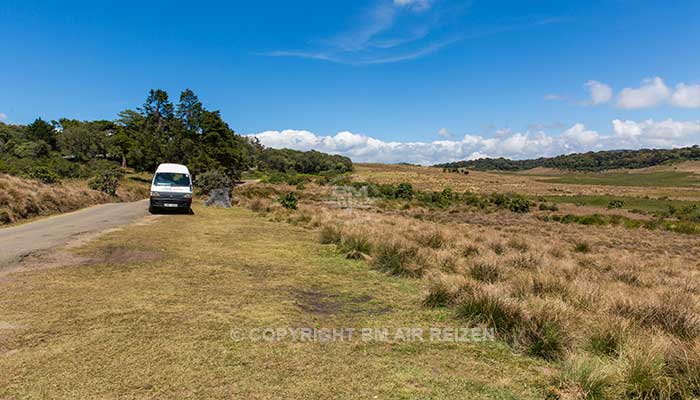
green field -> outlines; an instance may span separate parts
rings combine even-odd
[[[660,171],[661,172],[641,173],[626,173],[622,172],[608,173],[576,173],[566,174],[550,178],[541,179],[541,182],[568,184],[618,186],[657,187],[700,187],[700,176],[690,172]]]
[[[641,198],[617,196],[593,195],[579,195],[575,196],[557,195],[550,195],[546,196],[540,196],[547,201],[558,204],[572,204],[580,206],[589,206],[607,208],[610,203],[615,200],[622,201],[622,209],[631,210],[640,210],[648,213],[663,212],[669,211],[669,207],[680,208],[698,203],[688,201],[664,199]]]

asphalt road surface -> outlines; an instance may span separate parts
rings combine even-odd
[[[135,202],[103,204],[65,214],[58,215],[11,227],[0,229],[0,269],[17,262],[23,257],[35,252],[66,244],[78,235],[99,232],[133,222],[148,215],[148,199]]]

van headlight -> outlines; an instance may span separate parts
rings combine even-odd
[[[190,193],[185,193],[183,196],[183,198],[190,199],[188,198],[192,198],[192,194]]]
[[[151,197],[160,197],[160,193],[155,191],[151,191],[150,194]]]

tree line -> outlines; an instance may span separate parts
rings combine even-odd
[[[634,169],[691,160],[700,160],[700,147],[696,145],[691,147],[672,149],[614,150],[572,154],[524,160],[514,160],[503,158],[486,158],[482,159],[439,164],[434,166],[452,170],[463,168],[477,170],[520,171],[540,167],[554,168],[568,170],[594,172],[621,168]]]
[[[185,164],[195,176],[208,171],[217,170],[232,179],[239,179],[242,173],[252,168],[268,171],[308,173],[333,172],[342,173],[352,171],[352,161],[346,157],[321,153],[316,151],[304,152],[286,149],[279,150],[263,147],[257,139],[237,134],[222,118],[220,112],[206,109],[194,92],[188,89],[182,92],[176,105],[170,100],[167,91],[151,89],[142,107],[121,111],[115,120],[82,121],[64,118],[50,122],[39,118],[27,125],[13,125],[0,123],[0,172],[27,177],[36,176],[38,170],[54,174],[59,178],[83,178],[92,176],[96,170],[119,167],[142,171],[154,171],[158,164],[166,162]]]

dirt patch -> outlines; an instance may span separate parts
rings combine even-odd
[[[97,255],[90,257],[89,262],[91,264],[126,264],[144,262],[161,260],[163,258],[163,254],[157,251],[133,249],[128,247],[120,246],[109,246],[100,248]]]
[[[319,315],[324,315],[351,314],[349,315],[359,314],[372,315],[383,314],[391,311],[391,308],[382,304],[378,304],[370,295],[344,295],[317,290],[305,290],[295,289],[291,291],[297,306],[303,311],[307,313]]]

